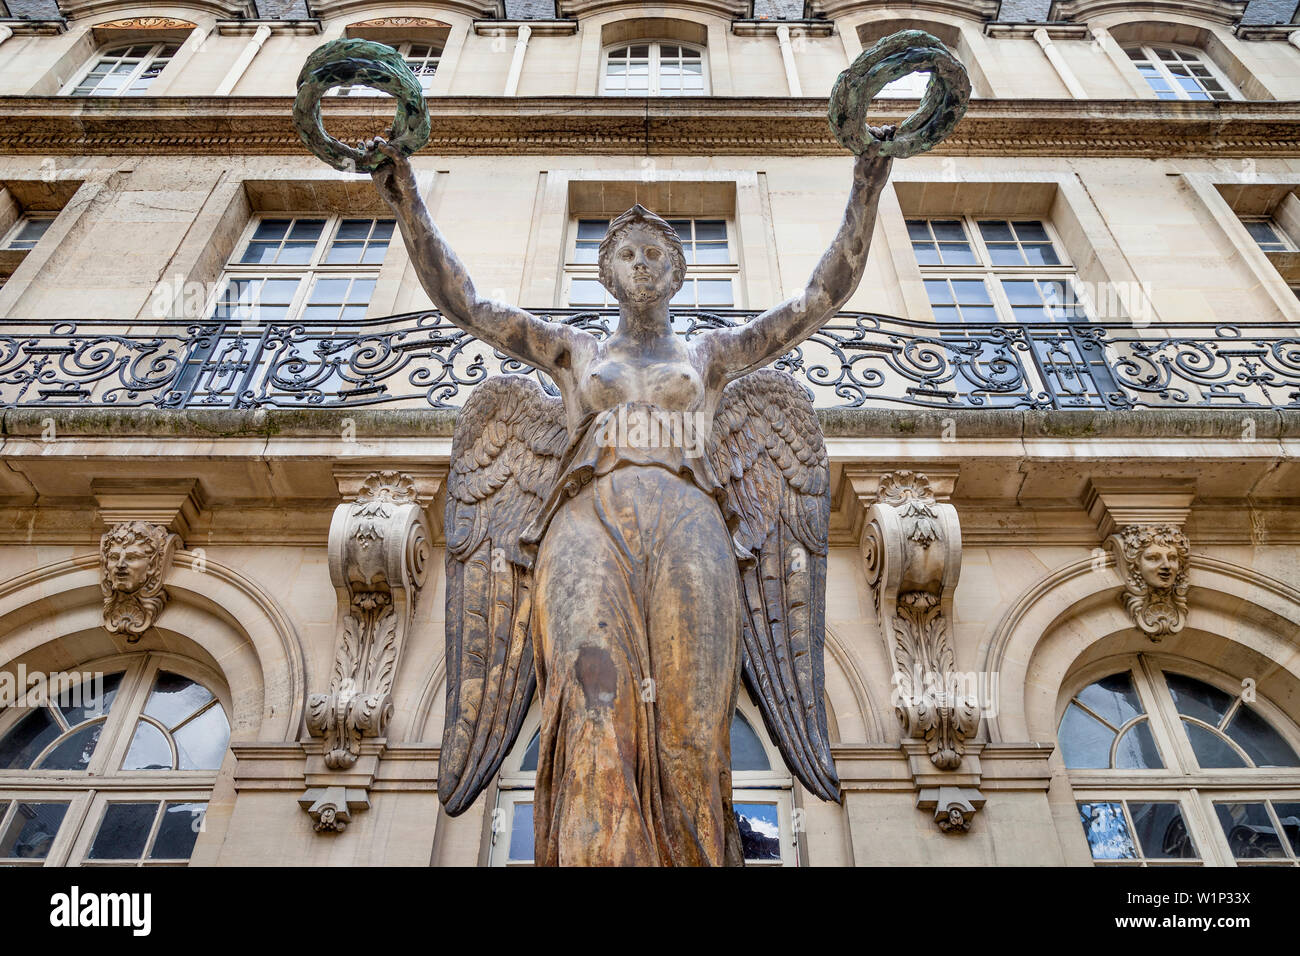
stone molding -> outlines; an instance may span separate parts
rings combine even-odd
[[[597,144],[603,155],[846,155],[829,130],[823,98],[647,98],[569,97],[440,97],[430,101],[434,132],[426,151],[431,155],[531,155],[582,152]],[[1300,148],[1300,102],[1248,101],[1214,102],[1123,100],[997,100],[973,100],[962,124],[934,152],[938,155],[1203,158],[1294,156]],[[285,155],[310,160],[291,122],[291,97],[98,97],[93,105],[68,97],[10,97],[0,104],[0,153],[19,155],[117,154],[132,152],[154,155]],[[378,98],[353,97],[326,106],[328,126],[347,141],[370,136],[391,122],[391,108]],[[901,121],[908,111],[906,101],[882,101],[879,122]]]
[[[194,478],[172,480],[162,479],[153,480],[104,478],[96,478],[91,480],[91,492],[96,501],[101,520],[109,527],[133,521],[139,521],[159,525],[176,534],[182,543],[187,539],[205,506],[205,501],[199,481]]]
[[[1123,478],[1092,478],[1082,504],[1096,524],[1100,537],[1105,540],[1124,526],[1166,524],[1181,528],[1187,522],[1192,503],[1196,496],[1196,480],[1192,478],[1129,479]]]

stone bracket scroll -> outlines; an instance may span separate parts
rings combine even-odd
[[[328,564],[338,603],[335,657],[328,691],[308,696],[306,724],[311,736],[320,739],[321,772],[308,782],[319,784],[339,783],[347,789],[347,800],[320,807],[320,814],[303,804],[312,814],[318,831],[341,831],[351,812],[367,802],[353,799],[355,790],[364,796],[374,773],[357,764],[366,752],[365,765],[377,764],[386,728],[393,711],[392,689],[419,595],[428,573],[432,536],[424,506],[426,498],[409,474],[376,470],[355,485],[355,498],[336,507],[330,530]],[[299,798],[304,802],[315,790]],[[316,763],[309,749],[309,763]]]
[[[862,544],[867,576],[893,669],[891,697],[902,728],[905,751],[914,752],[922,747],[930,765],[927,772],[913,774],[917,787],[950,789],[944,775],[957,775],[979,724],[979,695],[968,675],[958,673],[952,635],[952,604],[961,566],[961,532],[955,507],[937,499],[936,490],[926,475],[905,470],[881,476],[864,522]],[[944,831],[966,829],[983,800],[973,788],[957,805],[945,806],[935,819]],[[950,824],[958,810],[963,823],[959,826]]]

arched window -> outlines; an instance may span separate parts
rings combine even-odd
[[[915,72],[890,82],[879,91],[879,97],[918,98],[923,97],[930,78],[930,72]]]
[[[440,42],[409,41],[392,44],[418,79],[426,96],[430,93],[435,75],[441,58],[443,47]],[[328,91],[329,95],[386,96],[384,92],[360,85],[351,85],[333,88]]]
[[[1200,51],[1193,48],[1170,45],[1141,45],[1125,47],[1125,51],[1159,99],[1224,100],[1240,99],[1241,95],[1229,79]]]
[[[644,96],[684,96],[705,95],[709,92],[706,76],[705,52],[703,47],[676,41],[641,41],[609,48],[606,52],[600,92],[607,95]]]
[[[79,97],[100,96],[131,96],[144,94],[179,50],[182,43],[172,41],[155,43],[141,42],[111,46],[97,53],[79,79],[65,90],[66,94]]]
[[[1137,655],[1102,676],[1092,675],[1066,700],[1058,728],[1058,740],[1092,856],[1097,862],[1142,865],[1166,863],[1241,863],[1300,864],[1300,735],[1282,713],[1255,693],[1253,681],[1236,682],[1192,663]]]
[[[71,674],[26,676],[29,691],[0,713],[0,865],[182,865],[188,861],[203,823],[208,797],[228,747],[230,732],[226,708],[212,688],[216,682],[199,667],[171,655],[143,654],[88,665]]]
[[[746,865],[796,865],[796,849],[793,828],[792,780],[756,716],[736,710],[731,726],[733,806],[739,827]],[[533,860],[533,796],[540,744],[538,711],[535,706],[520,735],[520,742],[504,762],[498,781],[497,805],[492,817],[490,863],[495,866],[529,866]]]

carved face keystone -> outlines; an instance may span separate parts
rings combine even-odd
[[[1154,589],[1166,590],[1173,586],[1180,564],[1177,548],[1170,545],[1152,543],[1145,548],[1139,559],[1139,567],[1143,580]]]
[[[110,546],[106,554],[106,562],[111,587],[116,591],[129,593],[138,591],[148,578],[152,554],[149,548],[139,541],[128,543],[115,543]]]

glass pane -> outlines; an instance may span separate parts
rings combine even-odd
[[[173,769],[171,750],[165,737],[156,727],[140,719],[130,748],[122,764],[122,770],[162,770]]]
[[[1248,765],[1241,757],[1231,746],[1216,733],[1184,719],[1183,724],[1199,765],[1203,768],[1240,768]]]
[[[110,708],[119,688],[123,676],[120,672],[103,676],[100,680],[90,679],[66,690],[59,696],[58,703],[59,708],[71,728],[87,720],[105,716]]]
[[[1061,264],[1059,258],[1050,244],[1027,244],[1022,247],[1026,261],[1030,265],[1041,265],[1052,266]]]
[[[328,279],[322,278],[315,283],[309,300],[314,304],[323,303],[341,303],[345,301],[350,282],[348,278],[339,278]]]
[[[1137,716],[1145,712],[1133,684],[1130,673],[1125,671],[1104,678],[1088,686],[1077,695],[1078,699],[1096,714],[1117,728]]]
[[[1255,803],[1215,803],[1216,812],[1234,857],[1240,859],[1281,858],[1286,855],[1263,802]]]
[[[360,262],[365,248],[364,243],[340,243],[336,242],[331,248],[325,260],[327,264],[355,264]]]
[[[937,240],[944,240],[966,242],[967,240],[964,228],[960,220],[931,220],[930,225]]]
[[[1250,757],[1258,767],[1292,767],[1300,765],[1300,759],[1280,734],[1252,709],[1242,705],[1224,730]]]
[[[61,729],[47,709],[43,707],[33,710],[19,721],[0,742],[0,769],[27,769],[40,753],[59,736]]]
[[[1092,857],[1098,860],[1137,859],[1137,853],[1119,802],[1094,803],[1079,802],[1078,807],[1081,821],[1090,846]]]
[[[1025,259],[1019,247],[1015,245],[1001,245],[993,244],[988,247],[991,262],[995,265],[1025,265]]]
[[[730,733],[731,745],[731,770],[736,771],[770,771],[770,764],[760,740],[748,722],[738,714],[733,716]]]
[[[538,765],[540,741],[540,732],[535,732],[525,752],[520,768],[521,771],[527,771],[536,772]]]
[[[1197,853],[1189,835],[1178,804],[1174,803],[1129,802],[1129,809],[1143,854],[1146,858],[1195,858]]]
[[[726,240],[726,225],[724,220],[696,220],[695,225],[695,236],[697,240],[706,241]]]
[[[780,847],[780,834],[778,808],[775,803],[734,803],[734,812],[740,832],[744,860],[777,861],[781,860]]]
[[[300,240],[316,240],[321,236],[326,221],[322,219],[300,219],[295,221],[289,234],[289,239]]]
[[[1179,713],[1183,715],[1196,718],[1217,727],[1234,700],[1234,696],[1205,683],[1180,674],[1166,672],[1164,676]]]
[[[1115,768],[1120,769],[1158,769],[1164,767],[1147,721],[1142,721],[1129,729],[1120,740],[1115,756]]]
[[[274,263],[279,247],[278,243],[251,241],[238,262],[242,264],[269,264]]]
[[[1041,221],[1017,221],[1013,223],[1018,238],[1023,242],[1048,242],[1049,238]]]
[[[599,305],[604,303],[606,294],[604,287],[595,279],[576,279],[572,280],[570,292],[570,304],[575,305],[586,305],[590,304]]]
[[[111,803],[106,806],[104,815],[88,854],[88,860],[138,860],[143,856],[146,842],[158,808],[159,803]]]
[[[279,240],[285,237],[291,220],[285,219],[263,219],[258,224],[253,236],[254,240]]]
[[[975,265],[977,261],[973,251],[967,243],[960,243],[940,242],[939,247],[943,263],[947,265]]]
[[[1010,224],[1006,221],[997,220],[993,221],[980,221],[978,224],[981,234],[986,241],[997,242],[1011,242],[1015,239]]]
[[[0,858],[15,859],[46,859],[67,809],[67,803],[19,803],[8,825],[0,836]]]
[[[1110,767],[1110,749],[1115,733],[1072,702],[1067,708],[1058,731],[1058,741],[1066,767],[1070,769],[1105,769]]]
[[[299,242],[292,241],[284,243],[276,264],[305,264],[310,262],[316,246],[315,242]]]
[[[1294,854],[1300,857],[1300,803],[1282,803],[1274,802],[1273,807]]]
[[[600,219],[602,220],[579,220],[578,225],[578,239],[593,239],[598,240],[604,237],[608,229],[608,220]]]
[[[534,839],[533,806],[531,802],[515,802],[512,818],[508,860],[512,862],[531,862],[534,857]]]
[[[228,723],[220,704],[215,704],[208,710],[185,725],[174,733],[181,770],[215,770],[220,767],[226,751],[230,735]]]
[[[85,726],[69,735],[54,748],[34,769],[80,771],[87,768],[94,753],[103,728],[103,721]]]
[[[366,219],[346,219],[341,222],[335,239],[364,239],[368,238],[372,224],[372,220]]]
[[[205,803],[167,803],[159,830],[149,854],[151,860],[189,860],[207,807]]]
[[[731,281],[727,279],[720,280],[702,279],[697,281],[697,287],[698,301],[700,305],[729,306],[733,304],[734,300]]]
[[[192,714],[199,708],[213,699],[212,693],[193,680],[171,672],[160,671],[143,713],[155,718],[164,726],[173,727]]]

